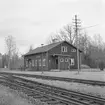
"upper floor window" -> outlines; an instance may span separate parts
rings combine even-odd
[[[61,52],[67,52],[67,46],[62,46],[61,48]]]
[[[71,49],[71,52],[76,52],[76,49]]]

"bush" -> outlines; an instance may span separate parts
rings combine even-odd
[[[89,69],[91,68],[87,65],[83,64],[81,65],[81,69]]]
[[[104,69],[104,62],[101,61],[99,64],[99,67],[102,72]]]

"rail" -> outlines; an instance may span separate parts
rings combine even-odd
[[[47,85],[33,81],[26,79],[22,79],[24,78],[17,77],[13,75],[7,75],[5,76],[4,74],[3,78],[4,77],[6,84],[9,83],[12,85],[16,86],[14,87],[19,87],[27,90],[27,88],[29,93],[31,90],[31,95],[34,96],[35,96],[34,94],[39,94],[43,95],[38,97],[41,97],[43,101],[45,101],[49,104],[48,102],[52,101],[51,102],[50,104],[54,103],[53,102],[57,103],[61,105],[104,105],[105,101],[105,99],[89,95],[78,92],[71,91],[64,89],[53,86]],[[33,94],[32,93],[33,90]],[[46,97],[48,98],[45,98]]]

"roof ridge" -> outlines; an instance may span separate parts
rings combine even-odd
[[[44,52],[48,51],[54,47],[55,47],[59,44],[63,42],[64,41],[60,41],[58,42],[57,42],[45,45],[46,46],[41,46],[36,48],[31,51],[30,51],[24,55],[34,54],[37,53]],[[39,50],[37,51],[35,53],[35,50]]]
[[[45,45],[46,46],[41,46],[36,48],[31,51],[30,51],[24,55],[38,54],[36,53],[39,53],[46,52],[50,50],[58,45],[64,43],[62,42],[67,42],[69,44],[73,47],[77,49],[77,48],[68,42],[66,41],[60,41],[53,43]]]
[[[59,41],[57,42],[56,42],[44,45],[43,46],[39,46],[33,49],[34,50],[37,48],[45,47],[48,46],[59,43],[63,42],[64,41]]]

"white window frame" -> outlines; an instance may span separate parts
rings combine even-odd
[[[60,58],[60,62],[64,62],[64,59],[62,58]]]
[[[43,66],[46,66],[46,59],[43,59]]]
[[[64,46],[61,47],[61,52],[64,52]]]
[[[67,46],[61,46],[61,51],[63,52],[67,52]]]
[[[39,59],[39,66],[41,66],[41,59]]]
[[[75,65],[75,61],[74,58],[71,58],[71,65],[74,66]]]
[[[28,67],[28,60],[26,60],[26,67]]]
[[[37,66],[37,60],[35,60],[35,66]]]
[[[34,67],[34,60],[32,60],[32,67]]]

